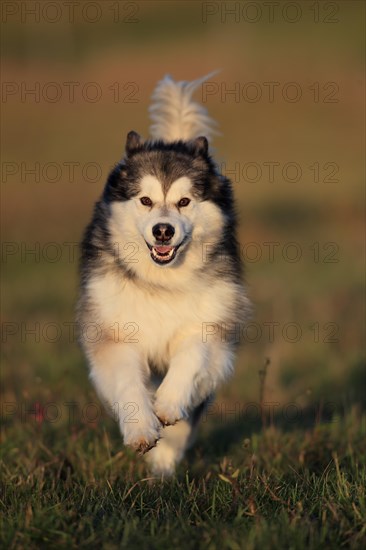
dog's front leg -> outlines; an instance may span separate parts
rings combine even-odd
[[[155,408],[155,413],[162,423],[166,425],[173,424],[178,420],[188,416],[190,409],[208,396],[214,388],[214,381],[210,379],[208,368],[210,356],[210,350],[209,346],[201,341],[201,337],[192,337],[181,342],[171,359],[169,368],[167,373],[156,393]]]
[[[124,439],[124,443],[142,454],[154,445],[159,437],[160,424],[153,410],[150,396],[144,384],[143,359],[137,349],[130,345],[108,342],[98,346],[92,353],[88,353],[91,360],[91,377],[98,391],[111,407],[118,419],[121,431]]]

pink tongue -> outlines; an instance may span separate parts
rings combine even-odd
[[[163,254],[168,252],[174,247],[170,246],[154,246],[155,250],[160,254]]]

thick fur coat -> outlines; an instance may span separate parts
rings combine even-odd
[[[151,139],[143,141],[135,131],[128,134],[124,159],[111,172],[83,239],[81,266],[81,288],[78,313],[82,346],[89,362],[91,378],[101,397],[117,416],[125,444],[144,454],[153,474],[172,475],[191,438],[192,432],[205,405],[212,397],[218,385],[231,375],[236,345],[234,327],[244,322],[249,306],[242,280],[242,270],[236,234],[236,223],[231,182],[219,172],[208,151],[208,141],[202,134],[211,135],[213,125],[204,108],[192,100],[192,94],[203,79],[191,83],[175,82],[166,76],[157,86],[151,111],[154,122]]]

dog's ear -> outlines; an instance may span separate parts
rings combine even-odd
[[[126,156],[128,157],[135,151],[143,145],[143,141],[138,133],[134,131],[130,131],[127,135],[126,146],[125,145]]]
[[[207,156],[208,152],[208,141],[206,137],[202,136],[196,138],[192,141],[194,153],[197,156],[201,155],[202,156]]]

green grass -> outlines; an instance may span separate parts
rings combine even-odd
[[[109,421],[103,421],[96,429],[89,426],[38,426],[35,422],[5,430],[2,465],[3,493],[1,500],[3,526],[1,531],[4,548],[37,548],[41,547],[82,548],[101,546],[105,548],[231,548],[361,548],[366,541],[365,462],[365,417],[355,408],[343,417],[334,417],[328,425],[320,423],[308,429],[282,430],[272,426],[253,433],[248,438],[248,427],[240,423],[236,428],[237,441],[230,444],[226,454],[220,453],[220,439],[215,439],[215,422],[210,425],[208,442],[202,439],[181,466],[175,479],[163,482],[151,479],[145,470],[142,462],[121,446],[117,432]]]

